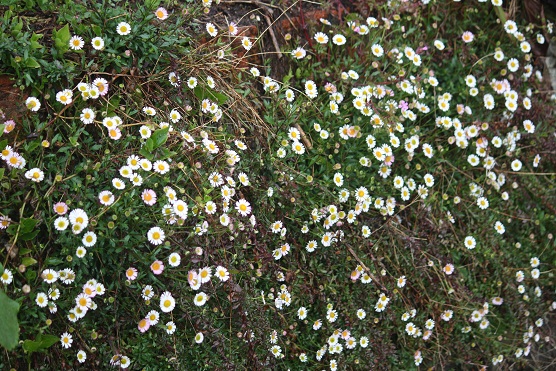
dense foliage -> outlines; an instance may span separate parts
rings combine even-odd
[[[509,17],[501,1],[360,2],[357,12],[307,22],[307,28],[280,39],[283,55],[280,72],[269,67],[275,55],[262,53],[263,65],[255,65],[268,30],[266,22],[256,37],[248,33],[248,17],[222,21],[210,0],[180,5],[151,0],[140,6],[114,1],[48,3],[34,0],[8,6],[0,27],[0,59],[22,94],[23,115],[3,118],[0,133],[0,240],[1,244],[0,342],[5,348],[0,364],[3,369],[104,369],[110,366],[134,369],[408,369],[439,366],[457,368],[552,366],[542,355],[554,349],[554,295],[555,165],[552,97],[544,92],[542,71],[535,63],[532,48],[549,42],[554,26],[544,19],[534,26]],[[42,26],[29,13],[54,16],[54,21]],[[300,5],[283,3],[291,11]]]

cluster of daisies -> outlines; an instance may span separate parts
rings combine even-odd
[[[488,123],[476,121],[472,107],[495,109],[510,126],[518,109],[527,111],[532,109],[531,88],[522,97],[515,89],[522,83],[514,78],[486,81],[470,74],[462,78],[469,93],[456,96],[448,92],[440,93],[442,83],[432,70],[422,76],[392,74],[386,81],[379,84],[364,84],[357,70],[338,71],[339,85],[328,81],[322,88],[329,98],[329,113],[339,115],[354,108],[366,124],[362,127],[354,124],[338,124],[334,121],[314,122],[312,128],[323,141],[328,140],[336,129],[339,137],[348,143],[363,137],[371,154],[360,158],[358,163],[364,168],[376,167],[381,178],[393,177],[393,189],[400,193],[389,197],[373,197],[366,186],[349,188],[345,174],[337,172],[330,177],[334,185],[339,189],[336,203],[314,209],[309,220],[301,228],[302,234],[319,235],[322,246],[328,246],[343,239],[342,225],[356,223],[359,215],[368,214],[372,205],[383,215],[393,215],[399,201],[410,201],[413,191],[422,199],[426,199],[435,186],[435,175],[427,172],[419,177],[419,181],[392,173],[396,157],[411,160],[418,155],[425,160],[434,158],[437,150],[427,139],[428,132],[440,128],[454,132],[447,139],[447,143],[463,151],[473,150],[472,154],[466,154],[468,163],[473,167],[482,167],[485,171],[485,181],[476,180],[469,183],[469,196],[479,211],[490,209],[494,196],[484,184],[497,191],[502,202],[509,200],[509,193],[503,189],[506,184],[506,167],[518,173],[524,164],[517,156],[518,142],[524,134],[534,134],[535,124],[526,118],[502,135],[494,135]],[[521,54],[507,58],[499,47],[489,57],[502,68],[519,75],[522,81],[527,80],[533,75],[533,67],[530,63],[520,66],[520,60],[530,61],[531,46],[512,20],[504,24],[505,30],[518,41]],[[372,44],[371,51],[376,60],[398,69],[409,64],[418,68],[422,63],[421,55],[435,53],[426,46],[391,48],[385,42]],[[264,91],[275,94],[283,93],[286,103],[291,104],[297,99],[296,94],[311,99],[318,98],[320,87],[312,80],[308,80],[297,90],[285,85],[269,76],[262,76],[259,70],[253,66],[250,73],[261,81]],[[279,160],[309,154],[306,129],[296,125],[287,129],[276,155]],[[283,222],[279,220],[271,223],[270,230],[279,240],[278,247],[271,252],[277,261],[288,255],[293,246],[284,240],[287,230]],[[316,32],[313,38],[319,45],[315,52],[347,43],[347,39],[341,33],[330,37],[325,32]],[[413,322],[406,325],[406,333],[428,340],[433,334],[435,320],[429,317],[422,332]],[[350,21],[349,28],[356,34],[365,35],[382,24],[375,18],[369,17],[364,25]],[[472,318],[485,330],[488,326],[488,302],[481,311],[473,312]],[[439,113],[429,126],[421,125],[420,130],[413,129],[413,123],[421,116],[434,111]],[[371,283],[371,278],[359,265],[351,274],[351,280]],[[284,285],[282,290],[274,300],[278,310],[291,299]],[[385,311],[390,299],[382,292],[375,306],[375,312]],[[472,250],[478,246],[474,236],[469,235],[463,239],[463,249]],[[309,52],[300,46],[290,52],[295,60],[304,59]],[[448,308],[442,312],[437,320],[450,321],[455,313]],[[455,267],[451,262],[440,267],[447,277],[455,273]],[[307,243],[306,250],[312,254],[320,245],[315,238]],[[492,226],[498,234],[504,234],[506,226],[498,219]],[[462,36],[463,43],[471,44],[475,36],[467,30]],[[274,344],[270,352],[279,358],[284,357],[281,347]],[[439,53],[446,48],[443,40],[435,40],[433,46]],[[359,226],[363,237],[368,237],[373,233],[367,225]],[[415,353],[415,364],[419,365],[424,358],[420,350]],[[397,282],[399,289],[405,287],[406,279],[403,275]],[[504,299],[497,297],[492,300],[492,305],[501,305]],[[388,29],[392,27],[394,21],[384,20],[383,27]],[[532,163],[533,168],[539,165],[540,155],[536,155]],[[345,104],[346,91],[352,95],[350,104]],[[456,221],[449,211],[446,216],[450,224]],[[539,33],[536,40],[542,44],[545,38]],[[461,203],[461,196],[454,196],[453,203]],[[317,330],[322,324],[319,319],[314,326]],[[330,344],[319,351],[322,355]],[[407,127],[411,128],[410,135],[406,135]],[[538,278],[538,270],[531,275]],[[321,20],[324,25],[330,24],[325,20]],[[306,307],[299,310],[306,314]],[[429,267],[436,266],[431,260]],[[467,325],[464,330],[472,331]]]
[[[253,46],[253,42],[250,37],[240,35],[244,33],[244,29],[240,29],[236,22],[230,22],[227,26],[227,32],[221,34],[221,36],[226,36],[232,41],[238,39],[240,43],[244,50],[249,51]],[[219,35],[219,31],[218,27],[214,24],[210,22],[205,25],[205,26],[207,32],[213,39]],[[219,49],[217,55],[220,59],[224,57],[224,49]]]
[[[13,147],[8,144],[0,153],[0,157],[6,164],[10,168],[19,169],[23,169],[27,162],[25,158],[22,155],[15,151]],[[29,171],[27,178],[37,182],[43,179],[44,175],[36,177],[32,175],[36,173]]]
[[[222,266],[217,266],[213,275],[211,267],[205,267],[198,270],[190,270],[188,274],[188,281],[192,290],[196,291],[200,289],[202,284],[210,283],[211,277],[215,277],[221,282],[227,282],[230,278],[229,270]],[[148,312],[144,318],[139,321],[138,328],[140,332],[146,332],[152,326],[159,324],[160,315],[159,311],[153,309]],[[159,304],[160,310],[164,313],[171,313],[176,306],[176,300],[168,290],[159,295]],[[145,285],[140,294],[147,304],[155,297],[155,291],[151,285]],[[202,307],[210,297],[203,292],[199,292],[194,296],[193,303],[197,306]],[[158,275],[162,273],[164,269],[164,264],[160,261],[154,261],[151,265],[151,269],[154,274]],[[181,258],[178,253],[172,253],[168,258],[169,263],[172,267],[176,267],[180,266]],[[134,281],[138,275],[138,269],[131,267],[126,270],[125,274],[128,281]],[[173,334],[176,330],[176,324],[171,320],[163,326],[167,334]],[[196,340],[199,344],[202,340],[199,341],[198,336],[204,337],[202,333],[197,333]]]
[[[76,276],[74,271],[70,268],[66,268],[59,271],[51,269],[45,269],[41,274],[42,280],[50,286],[47,292],[37,292],[35,299],[36,304],[42,308],[47,307],[52,314],[57,313],[57,307],[55,302],[60,298],[61,294],[56,282],[58,281],[66,285],[70,285],[74,283]],[[105,288],[103,284],[94,279],[90,279],[82,286],[82,290],[75,298],[75,306],[69,310],[67,317],[70,322],[75,322],[84,317],[89,310],[95,310],[98,306],[92,299],[96,296],[102,296],[105,292]],[[3,274],[2,279],[3,283],[11,282],[12,277],[12,273],[8,271],[5,281]]]
[[[77,35],[73,35],[69,41],[69,48],[76,51],[79,51],[83,49],[85,45],[85,42],[82,36]],[[117,24],[116,31],[117,33],[122,36],[130,35],[132,29],[130,24],[123,21]],[[104,50],[105,46],[105,41],[103,37],[98,36],[91,39],[91,46],[94,50],[99,51]]]
[[[346,224],[356,226],[365,239],[374,234],[369,226],[360,224],[363,217],[376,214],[393,216],[400,204],[415,198],[425,199],[435,190],[436,176],[426,171],[434,168],[433,159],[441,149],[427,134],[444,130],[449,133],[446,143],[465,153],[468,163],[485,174],[485,182],[479,179],[469,182],[469,198],[481,213],[490,208],[496,197],[489,189],[493,188],[504,202],[509,199],[505,172],[499,171],[503,166],[519,173],[524,163],[518,158],[518,143],[522,136],[535,133],[535,124],[530,120],[522,120],[503,135],[494,135],[488,123],[476,122],[472,106],[500,112],[504,122],[513,126],[517,110],[532,110],[531,89],[521,96],[516,90],[521,82],[534,75],[530,60],[531,44],[510,19],[502,27],[518,43],[522,56],[498,48],[487,58],[516,76],[486,81],[470,72],[458,82],[466,86],[466,93],[459,96],[441,89],[442,81],[432,72],[416,76],[406,71],[417,71],[426,55],[444,51],[443,40],[434,40],[433,47],[391,46],[385,40],[372,43],[373,69],[388,65],[387,80],[380,83],[367,83],[356,68],[340,71],[322,86],[308,79],[296,90],[253,68],[249,71],[262,85],[264,91],[284,98],[289,106],[306,97],[313,102],[324,93],[327,112],[338,117],[345,113],[361,119],[362,125],[334,120],[314,122],[304,129],[298,124],[287,128],[276,154],[277,159],[299,159],[312,153],[308,132],[322,144],[328,145],[337,134],[347,146],[361,144],[369,153],[357,159],[362,171],[378,174],[384,183],[383,196],[372,195],[372,187],[357,184],[337,167],[329,177],[335,200],[313,209],[299,231],[310,237],[304,249],[310,254],[342,241]],[[212,226],[231,230],[257,224],[251,203],[244,198],[241,188],[251,186],[247,173],[234,171],[247,147],[239,138],[226,144],[202,129],[195,136],[180,127],[192,108],[188,106],[172,108],[169,113],[150,106],[144,106],[140,113],[147,118],[138,130],[143,146],[160,128],[181,139],[184,149],[199,149],[211,159],[223,158],[229,167],[226,171],[212,171],[206,179],[217,197],[192,205],[171,186],[160,186],[154,179],[168,177],[173,170],[182,170],[184,165],[169,158],[153,161],[132,153],[118,169],[118,177],[112,179],[112,188],[98,192],[99,207],[107,208],[118,202],[121,196],[135,188],[137,203],[159,209],[162,222],[143,232],[147,242],[156,247],[165,243],[173,224],[183,226],[190,217],[203,216],[193,228],[195,235],[207,234]],[[93,108],[94,101],[109,93],[109,82],[97,77],[90,82],[80,82],[75,88],[58,91],[54,99],[65,108],[75,103],[74,91],[80,92],[81,101],[90,104],[75,115],[84,125],[99,124],[106,128],[111,140],[122,138],[123,119],[116,115],[104,116]],[[369,337],[352,334],[351,330],[332,327],[342,314],[328,304],[324,321],[317,316],[310,322],[314,331],[325,330],[326,340],[314,355],[319,362],[328,352],[330,370],[337,370],[339,355],[346,349],[367,348]],[[69,229],[81,240],[74,255],[83,259],[97,243],[97,235],[89,226],[89,215],[80,208],[71,210],[65,202],[54,204],[54,227],[59,233]],[[173,314],[180,302],[168,289],[158,295],[150,284],[140,287],[142,297],[147,305],[156,297],[159,309],[151,309],[136,325],[142,334],[158,324],[171,336],[177,329]],[[349,42],[350,35],[363,36],[381,28],[390,30],[395,21],[370,17],[363,22],[349,21],[347,32],[315,32],[316,52],[338,49]],[[432,339],[437,323],[448,322],[457,317],[452,309],[444,309],[435,317],[424,314],[424,321],[418,320],[417,311],[413,309],[402,314],[403,330],[407,336],[426,341]],[[44,269],[40,275],[49,288],[36,294],[35,303],[53,314],[57,312],[56,302],[60,297],[58,282],[68,285],[75,283],[76,273],[67,267],[62,270]],[[194,294],[193,304],[201,308],[211,298],[200,289],[214,278],[223,283],[231,279],[228,268],[218,265],[189,270],[188,283]],[[76,322],[98,307],[93,298],[104,295],[105,285],[91,278],[81,287],[67,316],[69,322]],[[488,330],[494,306],[503,306],[504,298],[497,296],[470,312],[462,332],[472,332],[476,322],[480,330]],[[541,274],[539,257],[532,257],[530,270],[516,272],[517,291],[527,303],[530,293],[539,298],[543,292],[538,285],[528,290],[524,280],[535,282]],[[286,241],[288,230],[282,220],[275,220],[269,227],[277,241],[271,253],[276,261],[287,257],[295,245]],[[515,357],[528,356],[533,342],[540,341],[543,318],[528,324],[523,337],[524,348],[516,349]],[[395,158],[411,160],[418,156],[429,163],[430,169],[418,164],[416,179],[395,173]],[[226,113],[218,103],[206,98],[199,102],[199,114],[214,123],[219,122]],[[266,296],[279,311],[292,305],[291,288],[283,284]],[[24,169],[27,161],[9,145],[0,153],[9,168]],[[213,77],[190,76],[183,79],[190,90],[203,86],[215,91],[216,83]],[[246,51],[254,45],[250,38],[241,36],[237,24],[232,22],[221,35],[238,38]],[[374,281],[361,264],[350,273],[351,281],[369,285]],[[387,311],[393,298],[381,291],[373,308],[376,313]],[[278,332],[270,333],[270,353],[278,359],[286,356],[278,343]],[[46,176],[40,168],[32,168],[23,175],[32,182],[42,182]],[[460,247],[468,253],[480,246],[473,235],[466,235]],[[109,361],[114,367],[128,368],[132,360],[125,356],[116,355]],[[69,41],[69,48],[78,51],[85,47],[85,39],[75,34]],[[166,262],[155,259],[149,268],[153,275],[163,275]],[[142,278],[139,269],[130,266],[124,273],[128,283]],[[290,51],[294,60],[304,60],[309,52],[301,45]],[[475,39],[473,32],[466,31],[461,35],[462,47],[471,47]],[[30,97],[24,102],[30,111],[37,112],[42,106],[38,98]],[[132,32],[132,25],[120,21],[115,32],[124,37]],[[101,53],[108,38],[95,37],[90,42],[93,49]],[[432,111],[436,112],[434,120],[416,129],[414,123]],[[167,75],[171,85],[180,89],[183,80],[176,71]],[[456,269],[452,263],[442,263],[440,270],[451,280]],[[168,266],[175,268],[181,265],[181,256],[174,251],[168,257]],[[13,271],[4,268],[0,281],[6,285],[13,283]],[[63,348],[71,348],[73,336],[65,332],[60,339]],[[308,317],[309,309],[301,307],[293,313],[302,322]],[[207,22],[206,30],[212,38],[219,35],[218,26]],[[169,17],[166,9],[160,8],[153,13],[161,22]],[[412,358],[417,367],[423,360],[423,353],[418,348]],[[398,290],[407,286],[406,275],[395,279]],[[0,229],[6,229],[12,221],[6,216],[0,216]],[[500,220],[492,225],[497,233],[504,234],[505,226]],[[15,127],[15,121],[5,121],[4,133],[9,134]],[[491,361],[495,366],[504,360],[504,355],[495,355]],[[363,321],[368,313],[361,307],[355,315]],[[76,359],[83,363],[88,355],[80,349]],[[195,343],[203,343],[204,333],[197,332]],[[307,353],[299,353],[299,361],[308,362]],[[531,163],[537,168],[541,158],[538,154]],[[537,33],[536,42],[544,44],[544,36]],[[449,211],[445,217],[453,224],[455,219]],[[202,0],[207,11],[213,1]],[[457,205],[462,199],[457,195],[452,202]],[[280,282],[286,280],[281,272],[277,277]],[[495,6],[501,5],[502,0],[492,0]],[[202,248],[197,248],[195,253],[202,255]],[[331,26],[324,18],[320,23]],[[431,260],[429,267],[437,269]],[[274,194],[270,187],[268,197]]]
[[[75,236],[79,236],[82,232],[81,241],[81,246],[78,246],[76,250],[76,256],[79,258],[83,258],[87,252],[87,248],[91,248],[97,243],[97,236],[95,232],[87,229],[89,225],[89,217],[83,209],[77,208],[70,211],[68,205],[63,202],[59,202],[53,205],[54,213],[58,215],[53,223],[56,230],[60,232],[66,231],[69,228]]]

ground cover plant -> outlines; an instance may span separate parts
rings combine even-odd
[[[542,17],[530,25],[503,1],[356,2],[349,10],[339,2],[318,5],[331,11],[325,19],[308,18],[312,3],[255,4],[247,14],[222,17],[223,5],[209,1],[81,2],[26,1],[5,5],[0,41],[2,69],[22,91],[18,107],[4,111],[0,126],[0,244],[0,336],[2,369],[350,369],[551,369],[554,357],[555,165],[553,98],[533,51],[551,40],[554,24]],[[276,26],[291,15],[300,21],[289,30]]]

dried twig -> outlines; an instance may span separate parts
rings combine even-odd
[[[272,23],[270,19],[267,15],[263,15],[268,25],[268,28],[272,41],[277,53],[279,59],[281,59],[283,56],[280,50],[279,44],[278,43],[274,32],[272,27]]]

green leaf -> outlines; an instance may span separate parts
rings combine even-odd
[[[0,344],[7,349],[10,350],[16,347],[18,343],[19,333],[19,326],[17,316],[19,309],[19,305],[16,301],[12,300],[0,289]]]
[[[139,154],[141,154],[141,155],[149,160],[151,160],[155,157],[144,147],[140,149]]]
[[[20,221],[21,226],[20,229],[20,233],[22,234],[26,234],[32,231],[36,225],[38,221],[38,220],[31,218],[25,218]]]
[[[153,143],[153,150],[159,147],[165,143],[167,139],[168,135],[169,127],[168,127],[154,131],[149,139],[152,139]]]
[[[55,44],[56,49],[63,53],[69,50],[69,41],[71,37],[69,30],[69,25],[66,24],[66,25],[59,30],[55,31],[53,31],[53,37]]]
[[[47,349],[60,340],[57,336],[51,335],[46,335],[38,334],[35,340],[25,340],[23,343],[23,349],[28,352],[33,353],[31,352],[43,351]]]
[[[101,27],[97,25],[93,25],[92,28],[93,31],[96,36],[99,37],[102,35],[102,31]]]
[[[39,230],[37,230],[27,233],[20,234],[19,239],[19,240],[23,241],[27,241],[31,240],[35,238],[39,232]]]
[[[175,156],[177,154],[176,152],[168,150],[167,148],[164,148],[161,151],[163,155],[158,158],[162,160]]]
[[[57,38],[54,38],[54,42],[56,49],[58,49],[62,54],[69,50],[69,46],[66,46],[61,39]]]
[[[22,260],[22,265],[25,265],[23,266],[28,267],[37,263],[37,262],[38,261],[31,257],[24,257]]]
[[[6,148],[4,147],[6,147],[8,143],[7,139],[6,139],[2,141],[0,141],[0,151],[4,149]],[[3,128],[2,131],[3,133]],[[3,127],[3,124],[2,125]]]
[[[26,277],[27,281],[31,281],[35,280],[37,276],[37,272],[31,269],[30,269],[25,272],[25,279]]]
[[[71,37],[68,24],[66,24],[66,25],[56,32],[56,37],[60,38],[60,40],[61,40],[67,44],[68,44]]]
[[[64,263],[64,260],[60,259],[61,258],[50,257],[46,259],[44,263],[45,266],[51,265],[56,266],[61,264]]]
[[[43,34],[39,34],[33,33],[30,40],[30,45],[32,49],[39,49],[43,47],[43,46],[37,41],[43,37]]]
[[[152,152],[154,148],[154,142],[152,138],[148,138],[145,143],[144,147],[148,152]]]
[[[10,226],[6,229],[7,233],[13,236],[17,233],[17,228],[18,228],[16,224],[10,224]]]
[[[40,65],[35,58],[31,57],[27,59],[25,63],[26,67],[35,68],[40,68]]]
[[[108,103],[107,114],[107,116],[111,116],[115,115],[116,108],[117,109],[118,109],[120,101],[120,97],[119,95],[115,95],[111,97]]]
[[[145,8],[149,10],[153,10],[157,8],[160,5],[161,1],[162,0],[145,0],[144,2]]]
[[[5,124],[0,124],[0,137],[3,133],[5,128]]]
[[[40,140],[36,140],[31,142],[25,145],[26,149],[27,152],[31,152],[36,149],[36,148],[40,146],[41,142]]]
[[[0,168],[0,179],[2,179],[4,175],[5,168]]]
[[[13,24],[11,32],[12,36],[16,37],[21,31],[23,26],[23,22],[21,19],[17,18],[15,18],[13,22],[12,20],[12,24]],[[19,21],[15,22],[15,20],[16,19]]]
[[[216,102],[220,105],[224,104],[227,101],[228,97],[222,93],[214,92],[199,86],[198,86],[194,88],[194,93],[196,97],[200,100],[209,99],[214,102]]]

